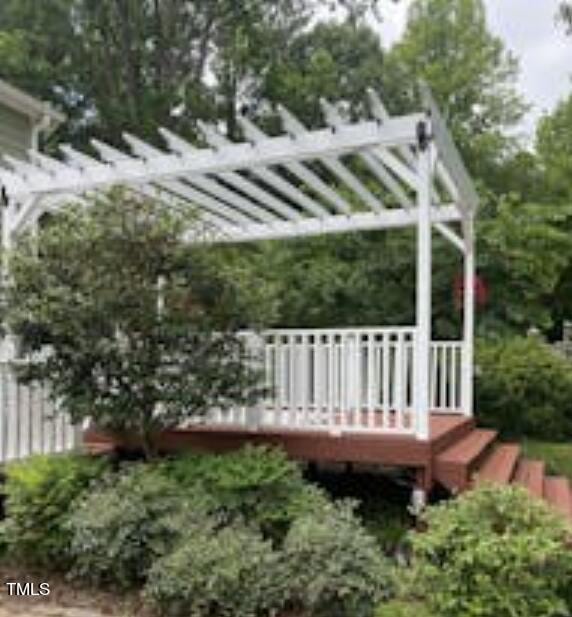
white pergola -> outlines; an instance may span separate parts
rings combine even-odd
[[[460,412],[472,415],[474,300],[474,219],[478,204],[477,194],[428,88],[423,88],[423,111],[407,115],[390,116],[376,92],[368,91],[371,118],[349,123],[336,105],[321,100],[326,127],[310,131],[286,107],[277,107],[285,134],[271,137],[244,115],[239,121],[245,141],[233,143],[214,126],[198,122],[208,147],[198,148],[167,129],[159,128],[166,147],[158,148],[130,134],[123,135],[127,151],[93,139],[92,144],[97,158],[63,144],[61,160],[31,151],[27,162],[4,156],[5,168],[0,168],[0,182],[5,203],[2,220],[2,247],[8,250],[19,233],[34,226],[45,211],[55,210],[73,199],[119,185],[177,208],[192,207],[210,228],[209,241],[235,243],[366,230],[417,227],[417,292],[413,345],[413,398],[414,422],[407,425],[420,440],[429,438],[429,413],[435,406],[432,385],[431,286],[432,232],[433,228],[462,253],[464,261],[464,324],[462,346]],[[191,230],[187,240],[199,240]]]

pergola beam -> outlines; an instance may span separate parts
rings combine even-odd
[[[350,217],[342,215],[335,215],[322,220],[314,218],[302,220],[295,222],[284,222],[276,224],[271,227],[263,225],[252,225],[247,228],[238,228],[226,229],[223,235],[219,238],[218,242],[235,243],[264,240],[283,239],[321,235],[373,230],[406,228],[416,224],[418,215],[416,209],[387,209],[379,213],[355,213]],[[461,218],[455,206],[450,205],[432,209],[431,216],[432,222],[459,222]]]
[[[342,155],[359,149],[383,145],[412,143],[415,139],[415,128],[422,115],[413,114],[397,118],[382,126],[375,122],[366,122],[348,127],[342,132],[335,133],[328,129],[315,131],[294,141],[288,136],[273,137],[254,145],[247,143],[230,144],[217,150],[203,149],[189,155],[166,154],[144,161],[126,161],[111,165],[98,163],[84,169],[80,177],[63,172],[55,172],[48,177],[42,169],[27,175],[27,183],[19,182],[13,183],[11,175],[1,175],[0,180],[12,198],[19,200],[34,192],[69,191],[80,192],[85,190],[102,188],[119,183],[133,184],[154,182],[183,175],[193,176],[245,169],[255,170],[261,167],[284,164],[296,160],[300,161],[316,159],[326,155]]]
[[[477,193],[456,146],[442,117],[438,107],[428,86],[422,82],[420,86],[423,102],[431,118],[432,136],[439,153],[439,157],[450,177],[449,185],[459,192],[459,200],[455,200],[462,209],[475,212],[478,207],[479,198]]]
[[[380,201],[361,181],[357,176],[344,165],[338,157],[323,157],[319,159],[320,163],[342,182],[348,186],[368,207],[377,212],[381,211],[384,207]],[[295,137],[309,133],[308,129],[290,112],[283,105],[278,105],[278,112],[281,118],[285,130]]]

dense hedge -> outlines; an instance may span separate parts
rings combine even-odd
[[[480,341],[477,346],[476,363],[476,407],[481,423],[499,429],[506,435],[516,437],[526,436],[554,440],[572,439],[572,363],[559,355],[548,345],[534,338],[513,338],[504,340]]]

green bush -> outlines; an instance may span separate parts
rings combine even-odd
[[[177,481],[183,491],[198,488],[212,498],[218,512],[231,521],[238,519],[243,520],[260,528],[264,535],[275,540],[281,540],[294,518],[302,513],[321,508],[328,501],[325,494],[305,482],[299,466],[288,459],[282,450],[263,447],[247,446],[238,451],[220,455],[192,454],[171,461],[164,468],[167,476]]]
[[[524,436],[562,440],[572,437],[572,364],[552,350],[549,346],[534,338],[514,338],[505,340],[480,342],[477,346],[476,407],[483,423],[500,430],[505,434],[513,436]]]
[[[396,600],[380,605],[375,613],[375,617],[433,617],[433,615],[423,603]]]
[[[157,562],[150,571],[144,594],[146,598],[159,613],[171,617],[198,617],[216,615],[220,617],[247,617],[267,614],[283,606],[285,578],[279,555],[256,531],[242,527],[230,526],[218,531],[206,528],[189,535],[173,552]]]
[[[147,571],[155,560],[170,551],[184,530],[203,524],[209,505],[208,500],[197,492],[182,497],[180,488],[151,465],[138,464],[109,479],[107,483],[78,502],[69,520],[68,527],[71,534],[71,545],[70,549],[74,564],[74,575],[92,584],[127,588],[144,582]]]
[[[454,500],[428,508],[422,519],[428,531],[413,534],[412,541],[416,588],[425,597],[430,608],[441,617],[552,617],[569,614],[570,588],[572,573],[572,552],[568,544],[570,528],[542,502],[531,498],[525,490],[519,487],[484,486]]]
[[[59,455],[45,456],[30,457],[23,462],[11,463],[6,467],[5,494],[6,519],[3,524],[2,536],[6,551],[10,557],[28,565],[66,568],[67,564],[66,557],[71,536],[66,526],[67,517],[74,501],[103,474],[107,466],[103,460],[76,455]]]
[[[381,553],[374,537],[367,533],[354,515],[352,504],[342,503],[329,506],[318,514],[307,514],[296,519],[286,537],[283,552],[288,574],[291,600],[295,609],[306,611],[311,615],[333,617],[366,617],[372,615],[375,607],[388,593],[390,586],[390,566]]]

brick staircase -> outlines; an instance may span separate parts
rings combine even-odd
[[[541,461],[527,459],[522,456],[520,445],[512,443],[499,443],[496,431],[473,427],[468,433],[442,451],[436,454],[434,461],[434,476],[441,484],[454,493],[462,492],[482,482],[490,482],[502,484],[518,484],[525,487],[535,497],[542,498],[572,522],[572,488],[567,478],[546,475],[545,464]]]

